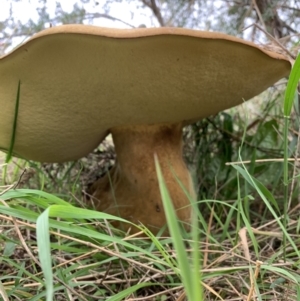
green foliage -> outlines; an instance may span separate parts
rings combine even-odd
[[[283,142],[279,133],[283,130],[283,123],[282,118],[277,115],[278,107],[278,103],[282,98],[281,94],[275,95],[274,99],[266,102],[257,111],[261,112],[258,117],[255,115],[249,116],[242,110],[238,112],[231,110],[231,114],[223,112],[212,118],[206,119],[196,123],[192,127],[192,131],[195,138],[195,154],[194,161],[196,162],[197,188],[198,195],[200,199],[208,198],[233,199],[237,197],[237,183],[234,171],[230,165],[225,163],[239,160],[239,154],[243,160],[251,160],[247,165],[253,175],[273,190],[282,188],[282,184],[279,180],[280,176],[283,171],[278,162],[262,162],[256,165],[254,160],[260,160],[272,158],[283,158],[283,152],[282,148]],[[291,151],[295,148],[294,141],[290,146]],[[240,155],[238,150],[242,144]],[[274,185],[270,182],[270,178],[274,181]],[[274,176],[275,169],[278,177]]]

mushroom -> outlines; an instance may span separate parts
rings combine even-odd
[[[262,49],[254,44],[225,34],[178,28],[113,29],[82,25],[64,25],[47,29],[35,35],[21,46],[0,59],[0,148],[7,151],[11,140],[17,91],[20,80],[20,99],[15,142],[13,151],[15,156],[42,162],[61,162],[78,159],[88,154],[111,132],[117,155],[117,163],[108,174],[93,184],[93,201],[96,209],[120,216],[135,223],[142,223],[156,233],[166,222],[154,166],[154,153],[158,157],[162,171],[179,219],[188,223],[191,215],[191,208],[186,193],[194,194],[191,177],[182,157],[182,126],[240,104],[257,95],[290,72],[290,62],[282,55]],[[118,224],[125,230],[130,226]]]

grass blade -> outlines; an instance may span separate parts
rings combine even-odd
[[[198,255],[193,255],[193,261],[197,260],[198,261],[195,267],[190,265],[187,252],[186,252],[176,214],[168,191],[164,180],[157,156],[155,156],[155,163],[159,185],[165,213],[169,229],[173,242],[176,252],[179,269],[179,273],[182,281],[185,288],[187,297],[189,301],[198,300],[202,300],[201,286],[200,281],[198,283],[199,275],[196,274],[200,271],[195,269],[199,266],[199,259]],[[194,252],[198,252],[197,248]]]
[[[9,150],[8,151],[5,162],[7,163],[11,160],[13,152],[15,142],[16,134],[17,122],[19,109],[20,93],[20,82],[19,80],[18,86],[16,99],[14,117],[12,133]]]
[[[288,159],[289,155],[288,142],[288,133],[289,129],[290,117],[291,112],[294,101],[296,89],[300,78],[300,56],[299,54],[291,71],[287,86],[285,93],[284,106],[284,161],[283,165],[284,171],[284,177],[283,181],[284,185],[284,206],[283,221],[283,225],[286,230],[288,221],[288,196],[289,192],[288,169]],[[285,262],[286,260],[286,246],[287,238],[285,233],[283,237],[284,257]]]
[[[287,86],[285,93],[284,106],[284,114],[285,118],[290,116],[294,101],[295,92],[300,78],[300,54],[296,59],[290,74]]]
[[[41,214],[37,220],[37,234],[38,254],[41,265],[42,270],[45,278],[46,292],[46,301],[52,301],[54,292],[53,281],[52,262],[50,250],[50,245],[49,222],[49,207]]]

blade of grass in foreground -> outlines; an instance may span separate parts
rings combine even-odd
[[[295,94],[300,77],[300,55],[298,55],[291,71],[287,86],[285,93],[284,106],[284,164],[283,162],[284,168],[284,210],[283,225],[286,230],[287,226],[287,222],[288,218],[287,214],[288,208],[288,192],[289,194],[288,187],[288,159],[289,155],[288,142],[288,136],[290,116],[294,101],[295,97]],[[283,239],[284,257],[284,261],[286,261],[286,244],[287,238],[284,232]]]
[[[16,132],[18,115],[19,109],[20,91],[20,82],[19,80],[18,86],[16,99],[14,116],[12,133],[9,150],[8,151],[5,162],[7,163],[11,160],[13,152],[14,144],[15,144]]]
[[[17,124],[18,114],[19,109],[20,91],[20,82],[19,80],[18,86],[16,100],[15,104],[15,108],[13,124],[11,139],[9,149],[6,155],[5,162],[5,163],[9,163],[12,157],[15,141]],[[7,164],[5,164],[3,168],[3,172],[2,177],[3,181],[5,181],[7,174]]]
[[[53,282],[52,261],[50,251],[50,242],[49,225],[49,221],[48,214],[49,208],[41,214],[37,221],[37,240],[38,244],[42,242],[42,247],[38,246],[39,250],[38,254],[41,265],[42,270],[45,278],[46,290],[46,301],[53,301],[53,295],[54,291]]]
[[[201,279],[199,270],[200,266],[199,259],[199,253],[197,241],[193,244],[194,247],[192,257],[192,264],[190,264],[186,250],[183,242],[181,233],[176,214],[161,171],[158,159],[155,154],[155,163],[159,185],[160,190],[169,229],[173,242],[176,251],[178,264],[179,268],[179,272],[186,292],[187,298],[190,301],[198,300],[202,300],[202,294]],[[198,230],[194,227],[195,223],[193,223],[192,228],[193,233],[192,237],[195,239],[198,235],[193,232]]]

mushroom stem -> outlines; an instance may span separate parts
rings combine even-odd
[[[119,216],[137,224],[141,223],[147,226],[154,234],[166,224],[166,220],[160,193],[154,161],[154,154],[156,153],[158,157],[163,175],[179,220],[189,223],[191,215],[191,209],[190,202],[179,182],[184,186],[190,195],[194,196],[194,191],[190,174],[182,157],[182,122],[177,124],[129,126],[116,127],[111,130],[117,156],[117,162],[107,175],[101,178],[93,184],[92,189],[93,198],[92,199],[97,210]],[[115,223],[114,226],[127,230],[129,226]],[[137,228],[132,230],[137,233]]]

